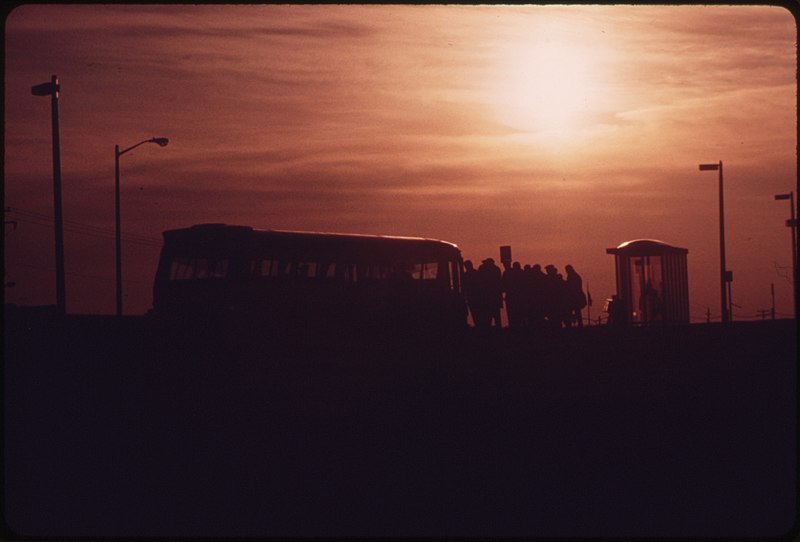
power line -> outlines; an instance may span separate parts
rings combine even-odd
[[[64,223],[75,227],[76,228],[103,234],[110,235],[116,234],[113,230],[72,220],[64,220]],[[9,208],[10,211],[39,220],[43,220],[48,223],[52,223],[53,219],[47,215],[28,210],[17,208]],[[126,232],[124,234],[131,238],[137,238],[142,240],[160,242],[160,239],[154,237]]]
[[[114,281],[114,278],[100,276],[74,272],[66,271],[65,275],[82,278],[105,281]],[[55,268],[51,266],[34,265],[21,262],[15,262],[14,265],[17,266],[47,272],[52,272]],[[150,280],[137,280],[125,279],[124,282],[129,283],[147,284],[153,282]]]
[[[71,232],[100,238],[111,239],[115,238],[115,232],[110,229],[70,220],[64,220],[66,230]],[[16,217],[17,221],[44,227],[53,227],[53,218],[43,214],[14,207],[9,211],[21,216]],[[161,246],[161,241],[159,238],[128,232],[124,232],[120,235],[126,242],[152,246]]]
[[[64,230],[70,232],[105,239],[113,239],[113,235],[108,235],[104,233],[98,233],[75,228],[69,226],[65,226]],[[122,237],[125,242],[151,246],[161,246],[161,243],[149,238],[145,238],[131,237],[126,235]],[[28,219],[19,218],[17,219],[20,223],[24,223],[41,226],[47,228],[52,228],[52,223],[49,224]]]

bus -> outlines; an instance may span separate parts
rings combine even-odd
[[[321,326],[327,328],[346,326],[379,326],[389,329],[433,329],[466,327],[467,310],[462,287],[463,262],[459,248],[454,243],[426,238],[255,229],[251,227],[221,224],[201,224],[165,232],[153,288],[153,314],[176,321],[194,320],[229,321],[270,326]]]

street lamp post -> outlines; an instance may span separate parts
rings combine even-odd
[[[145,143],[155,143],[162,147],[166,146],[169,141],[167,138],[158,138],[154,137],[142,141],[134,145],[123,150],[120,150],[119,145],[115,145],[115,221],[116,259],[116,316],[122,316],[122,267],[121,244],[120,193],[120,177],[119,158],[124,154]]]
[[[721,306],[722,322],[726,323],[730,321],[730,315],[728,310],[726,284],[729,280],[730,276],[726,269],[725,247],[724,226],[724,210],[723,187],[723,164],[720,160],[718,164],[699,164],[699,171],[717,170],[719,173],[718,177],[719,181],[719,226],[720,248],[720,274]]]
[[[53,173],[55,244],[56,290],[57,309],[60,315],[66,315],[65,274],[62,206],[59,125],[58,100],[60,89],[59,81],[56,75],[51,75],[51,82],[36,85],[31,88],[32,94],[36,96],[51,96],[51,104],[52,144],[53,166]]]
[[[797,285],[798,281],[797,268],[797,256],[796,229],[797,221],[795,217],[794,196],[793,192],[786,194],[778,194],[774,196],[775,200],[790,200],[790,219],[786,221],[786,226],[791,228],[792,269],[795,318],[797,317]]]

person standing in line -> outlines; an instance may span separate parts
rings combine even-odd
[[[502,285],[505,292],[505,303],[507,311],[508,325],[513,328],[521,327],[524,318],[523,313],[524,298],[523,289],[523,280],[524,280],[522,268],[520,262],[514,262],[510,267],[506,263],[506,268],[502,276]]]
[[[582,278],[574,269],[572,265],[568,264],[565,268],[567,274],[566,281],[566,295],[567,307],[569,311],[569,320],[568,327],[583,327],[582,315],[581,311],[585,307],[587,302],[585,294],[582,288]]]
[[[624,326],[628,324],[628,313],[625,302],[616,294],[613,294],[607,302],[606,312],[608,313],[608,317],[607,324],[613,326]]]
[[[527,278],[529,291],[528,306],[528,313],[529,323],[532,328],[540,329],[544,323],[547,312],[546,287],[547,277],[541,268],[541,265],[537,263],[531,267]]]
[[[554,265],[550,264],[545,267],[546,273],[543,291],[544,306],[549,328],[554,329],[560,329],[566,319],[565,286],[564,280]]]
[[[475,327],[482,327],[487,318],[484,315],[485,311],[481,307],[479,278],[471,260],[466,260],[464,263],[463,288],[468,308],[473,320]]]
[[[557,273],[558,294],[557,297],[557,318],[559,322],[559,327],[565,328],[569,329],[571,320],[570,313],[570,305],[569,294],[566,281],[564,277],[561,273]]]
[[[493,258],[487,258],[482,263],[478,270],[482,292],[485,296],[489,327],[502,328],[501,317],[501,311],[503,304],[503,298],[502,273],[500,269],[494,262]]]

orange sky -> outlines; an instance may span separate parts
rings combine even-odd
[[[770,286],[774,284],[778,316],[791,316],[789,204],[772,196],[797,189],[796,30],[793,14],[781,7],[665,6],[430,6],[26,5],[14,10],[5,21],[5,202],[6,214],[5,242],[6,302],[35,305],[55,303],[50,100],[31,95],[30,87],[58,75],[61,82],[60,115],[68,312],[114,313],[114,144],[124,148],[155,135],[169,137],[169,147],[145,145],[121,157],[125,313],[144,313],[150,306],[161,231],[209,221],[269,228],[424,236],[456,242],[468,259],[498,258],[498,246],[510,244],[519,262],[575,266],[594,297],[593,317],[600,314],[603,299],[614,293],[614,261],[604,250],[635,238],[654,238],[688,249],[691,320],[720,319],[717,174],[698,171],[698,163],[724,161],[727,265],[733,272],[734,319],[754,319],[771,305]]]

